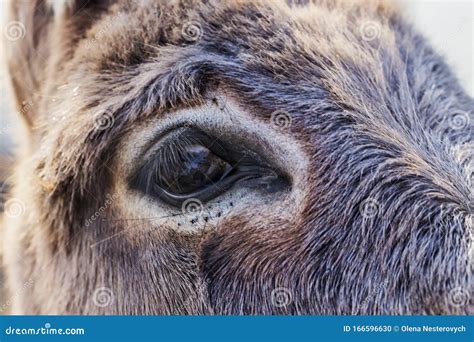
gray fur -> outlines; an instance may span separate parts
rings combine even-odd
[[[389,4],[379,1],[316,1],[302,9],[300,3],[288,7],[280,2],[240,1],[208,2],[174,1],[119,3],[92,18],[80,15],[91,8],[66,6],[62,31],[51,23],[42,23],[41,29],[56,43],[11,48],[9,63],[18,102],[40,93],[60,98],[55,106],[38,96],[36,109],[27,114],[33,150],[22,159],[13,196],[26,199],[28,215],[6,229],[5,258],[11,290],[33,278],[33,287],[16,299],[15,312],[34,314],[396,314],[467,314],[472,308],[472,298],[462,305],[453,304],[453,291],[472,293],[473,245],[472,220],[473,100],[466,95],[444,62]],[[84,224],[103,204],[112,185],[114,160],[120,153],[118,146],[130,128],[171,111],[201,105],[210,91],[228,92],[259,122],[268,123],[275,110],[288,112],[292,122],[285,134],[302,148],[309,162],[306,196],[296,217],[264,217],[252,212],[252,203],[248,203],[249,213],[221,218],[214,230],[197,233],[179,233],[171,230],[151,231],[135,238],[115,238],[92,249],[91,245],[136,224],[113,220],[121,215],[112,209],[84,229]],[[21,78],[22,51],[47,50],[47,56]],[[102,286],[113,288],[115,302],[105,307],[93,305],[93,291]],[[113,114],[115,124],[109,130],[94,130],[92,116],[103,110]],[[182,25],[188,21],[199,22],[203,35],[194,43],[182,38]],[[360,25],[366,21],[375,22],[380,35],[370,41],[360,36]],[[80,84],[80,97],[73,99],[55,89],[63,83]],[[376,203],[378,213],[368,219],[363,214],[368,199]],[[275,289],[290,297],[286,305],[275,305]],[[453,129],[453,118],[459,113],[468,123]],[[66,109],[63,120],[54,120],[58,109]],[[106,21],[121,12],[121,20]],[[32,9],[16,8],[16,14]],[[144,253],[152,261],[142,262]]]

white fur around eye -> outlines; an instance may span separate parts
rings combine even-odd
[[[228,215],[242,212],[248,214],[254,209],[256,214],[262,214],[266,211],[290,218],[296,216],[296,211],[301,209],[301,204],[307,190],[303,185],[305,183],[308,160],[297,142],[275,128],[272,124],[253,117],[226,96],[215,95],[201,107],[166,113],[164,117],[151,120],[136,127],[120,144],[116,175],[124,175],[114,180],[115,190],[119,195],[118,209],[123,211],[122,216],[132,219],[151,218],[145,223],[157,227],[165,227],[187,232],[211,228]],[[156,199],[150,198],[135,190],[131,190],[125,176],[144,161],[139,159],[147,147],[152,150],[148,145],[164,130],[181,125],[191,125],[216,134],[231,134],[235,136],[244,136],[249,140],[264,147],[277,167],[289,175],[292,179],[291,191],[280,198],[271,199],[263,197],[256,191],[249,191],[245,189],[232,189],[205,204],[193,199],[186,201],[181,208],[174,208]],[[149,151],[144,155],[150,155]]]

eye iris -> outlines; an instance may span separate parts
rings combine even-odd
[[[198,145],[191,145],[186,147],[178,157],[174,166],[174,175],[160,175],[160,181],[171,191],[175,193],[189,193],[214,183],[220,180],[228,173],[231,168],[229,164],[217,156],[204,146]]]

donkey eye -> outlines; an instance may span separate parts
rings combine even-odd
[[[186,200],[192,198],[206,202],[222,194],[237,184],[245,182],[249,186],[253,181],[253,186],[259,187],[266,186],[279,178],[276,172],[256,153],[245,147],[243,143],[226,143],[199,130],[192,128],[180,128],[168,134],[157,143],[158,147],[132,178],[131,183],[132,187],[141,191],[147,195],[161,200],[168,204],[178,207]]]

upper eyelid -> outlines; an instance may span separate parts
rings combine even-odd
[[[175,131],[185,127],[185,125],[178,125],[174,126],[170,126],[154,135],[152,139],[146,143],[141,151],[138,156],[138,160],[144,160],[146,161],[153,157],[154,154],[157,153],[160,148],[161,144],[159,142],[165,138],[168,134],[175,133]]]
[[[178,155],[181,149],[183,149],[185,145],[192,144],[201,145],[208,149],[218,157],[232,164],[233,160],[232,155],[227,152],[233,152],[229,150],[229,146],[227,146],[219,139],[195,127],[182,126],[176,128],[172,133],[173,137],[166,137],[170,134],[162,134],[158,140],[154,140],[155,144],[152,150],[147,153],[146,161],[155,158],[163,157],[163,153],[169,152],[169,149],[175,149],[172,154],[174,157]],[[162,139],[166,140],[163,143],[158,141]],[[190,135],[184,135],[189,131]]]
[[[143,169],[147,166],[154,167],[148,164],[153,164],[157,162],[160,153],[162,153],[162,149],[163,145],[160,141],[167,138],[170,134],[179,135],[180,131],[185,129],[189,129],[188,125],[179,124],[175,126],[171,126],[160,132],[151,139],[145,146],[137,159],[141,161],[131,170],[129,178],[129,183],[133,183],[136,178]]]

